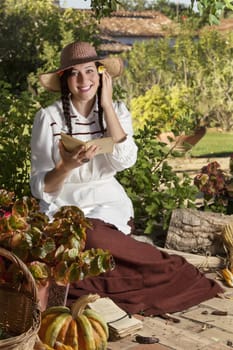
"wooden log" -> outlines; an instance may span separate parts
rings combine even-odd
[[[215,256],[202,255],[189,253],[164,248],[158,247],[158,249],[167,253],[170,255],[174,255],[173,254],[182,256],[184,258],[190,263],[198,268],[208,269],[217,268],[224,268],[225,266],[225,260],[223,257]]]
[[[233,215],[225,215],[220,213],[206,212],[194,209],[177,209],[173,211],[170,222],[164,247],[168,249],[174,249],[174,250],[192,253],[197,253],[203,255],[225,255],[225,251],[223,245],[222,232],[226,224],[233,223]]]
[[[208,269],[223,268],[226,266],[226,257],[216,256],[209,256],[208,254],[204,255],[197,254],[184,252],[171,249],[164,248],[156,245],[158,249],[171,255],[175,254],[181,256],[187,260],[188,262],[192,264],[198,268]],[[132,239],[133,238],[139,241],[153,245],[155,245],[151,236],[145,235],[132,235]]]

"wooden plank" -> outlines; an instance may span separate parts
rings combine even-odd
[[[166,252],[166,253],[171,254],[179,255],[183,257],[190,263],[199,268],[207,268],[205,269],[212,268],[221,268],[225,266],[223,257],[213,256],[194,254],[171,249],[157,247],[159,248],[159,250]]]

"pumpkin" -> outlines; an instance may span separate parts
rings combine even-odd
[[[97,294],[88,294],[80,297],[71,307],[71,309],[65,306],[53,306],[46,309],[42,314],[41,325],[38,334],[41,341],[43,343],[46,350],[54,349],[59,350],[106,350],[109,333],[108,325],[99,313],[87,307],[88,304],[97,300],[100,296]]]

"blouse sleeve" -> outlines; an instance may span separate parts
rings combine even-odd
[[[137,159],[137,147],[133,138],[133,131],[131,115],[129,111],[123,102],[118,102],[115,106],[115,110],[120,122],[122,127],[127,135],[125,140],[121,142],[114,145],[114,149],[112,154],[107,155],[113,167],[118,171],[123,170],[130,167],[134,165]]]
[[[47,172],[53,169],[55,165],[53,158],[52,152],[53,146],[53,140],[52,129],[50,125],[51,122],[49,117],[44,109],[39,110],[35,117],[32,129],[31,142],[31,176],[30,181],[31,191],[33,195],[37,198],[45,200],[46,202],[50,202],[53,197],[57,195],[56,193],[51,193],[49,194],[44,192],[44,178]]]

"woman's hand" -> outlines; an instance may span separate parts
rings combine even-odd
[[[112,108],[112,94],[113,92],[112,79],[108,72],[106,71],[105,70],[102,74],[102,86],[101,101],[101,105],[103,109],[105,109],[111,106]]]
[[[112,137],[114,142],[117,143],[124,141],[126,137],[126,134],[123,129],[120,123],[113,106],[112,94],[113,92],[112,79],[108,72],[104,71],[102,74],[102,85],[101,100],[101,104],[102,108],[103,108],[105,121],[107,125],[108,135]]]
[[[61,157],[61,161],[63,166],[66,171],[69,171],[73,169],[81,166],[85,163],[86,163],[95,156],[98,149],[98,146],[92,145],[86,151],[84,146],[78,147],[73,151],[71,152],[67,152],[64,147],[64,146],[60,140],[59,145],[59,149]]]
[[[72,152],[67,152],[64,147],[61,141],[59,143],[59,147],[61,158],[61,160],[56,164],[55,168],[48,172],[45,176],[45,180],[44,191],[48,193],[56,192],[61,189],[66,178],[72,170],[83,165],[95,156],[99,148],[98,146],[93,145],[86,150],[84,146],[78,147]]]

